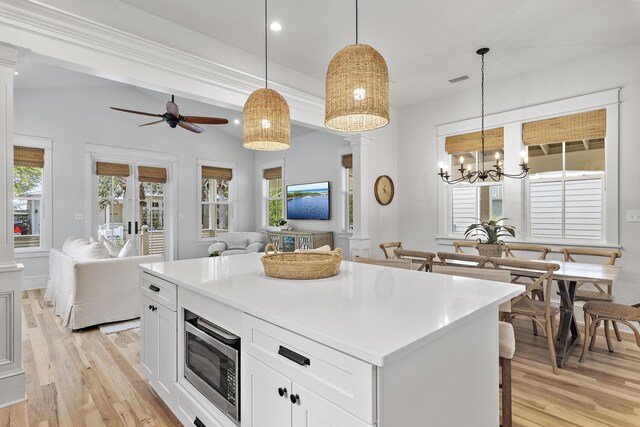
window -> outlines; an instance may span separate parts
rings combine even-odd
[[[231,192],[232,169],[209,166],[201,166],[201,181],[200,185],[201,197],[201,238],[207,239],[213,237],[222,232],[226,232],[230,230],[230,218],[232,213],[230,208]]]
[[[14,248],[36,248],[45,246],[42,239],[44,223],[43,218],[45,183],[45,148],[22,146],[14,146],[14,169],[13,190],[14,196],[13,200],[14,220],[13,228],[14,234]]]
[[[268,227],[278,226],[278,220],[284,218],[283,205],[283,190],[282,167],[274,167],[263,170],[264,189],[263,193],[265,205],[266,218],[265,222]]]
[[[352,154],[342,155],[343,188],[343,198],[345,231],[353,231],[353,163]]]
[[[111,163],[97,161],[96,166],[97,180],[98,236],[103,237],[121,246],[125,244],[125,222],[129,222],[131,218],[127,218],[125,203],[127,203],[127,179],[130,174],[129,164]]]

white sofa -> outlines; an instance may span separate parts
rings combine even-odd
[[[138,264],[163,261],[163,256],[156,255],[80,260],[55,249],[50,249],[49,278],[45,295],[45,299],[54,305],[54,313],[61,317],[63,324],[74,330],[94,325],[136,318],[140,316],[141,304]]]
[[[214,243],[208,247],[209,255],[215,251],[219,251],[221,256],[222,256],[260,252],[264,251],[265,246],[267,242],[267,238],[265,234],[257,232],[229,232],[218,235],[213,239]],[[247,245],[245,249],[234,249],[228,248],[229,243],[245,241]]]

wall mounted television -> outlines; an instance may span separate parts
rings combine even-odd
[[[330,186],[328,181],[320,182],[307,184],[287,185],[287,219],[296,220],[330,220]]]

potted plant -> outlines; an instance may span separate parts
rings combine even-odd
[[[483,221],[475,224],[471,224],[465,231],[465,239],[471,237],[477,237],[477,242],[476,247],[480,255],[494,257],[501,257],[504,250],[504,242],[499,238],[506,236],[510,236],[515,237],[516,230],[515,227],[506,225],[499,223],[509,218],[503,218],[496,220],[491,220],[487,222]]]
[[[212,257],[216,257],[220,256],[220,251],[214,250],[215,251],[211,252],[209,256]]]
[[[289,230],[292,228],[286,226],[287,222],[284,218],[281,218],[276,221],[277,226],[282,230]]]

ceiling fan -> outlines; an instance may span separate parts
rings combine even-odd
[[[172,95],[171,101],[166,102],[166,112],[163,114],[159,114],[149,113],[114,107],[110,107],[111,109],[119,111],[153,117],[159,117],[162,119],[141,125],[141,127],[155,124],[163,122],[167,122],[172,129],[178,126],[193,132],[198,133],[204,132],[204,129],[195,124],[209,124],[213,125],[222,124],[227,124],[228,120],[224,118],[207,117],[197,116],[184,116],[180,115],[178,106],[174,101],[174,96]]]

